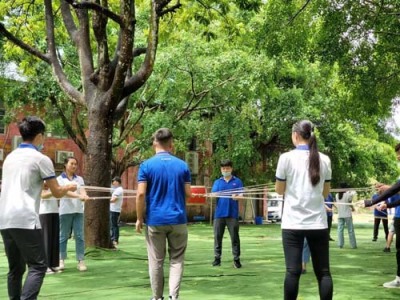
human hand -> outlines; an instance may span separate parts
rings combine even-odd
[[[364,200],[360,200],[356,202],[355,201],[354,205],[359,208],[364,208],[366,207],[365,204]]]
[[[391,186],[387,185],[386,185],[382,183],[377,183],[376,185],[375,183],[375,188],[379,194],[380,194],[386,190]]]
[[[381,211],[387,209],[387,204],[385,203],[381,203],[380,205],[376,206],[377,210]]]
[[[72,183],[65,185],[66,190],[69,191],[73,192],[77,190],[78,187],[76,183]]]
[[[139,218],[136,222],[136,227],[135,225],[136,229],[137,234],[138,233],[142,233],[143,225],[143,220],[139,220]]]
[[[80,197],[79,197],[82,202],[89,200],[90,200],[90,197],[86,194],[84,195],[80,195]]]

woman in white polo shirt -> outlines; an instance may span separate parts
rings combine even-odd
[[[84,262],[84,253],[85,249],[84,234],[84,208],[83,201],[88,199],[86,192],[82,187],[84,184],[83,178],[75,174],[78,164],[77,159],[73,157],[69,157],[65,159],[64,166],[65,170],[61,175],[57,177],[58,183],[62,186],[72,182],[76,183],[78,187],[76,192],[67,194],[69,195],[60,199],[59,216],[60,214],[60,258],[59,269],[62,270],[65,268],[65,260],[67,256],[67,243],[72,229],[74,234],[76,255],[76,258],[78,262],[77,269],[80,271],[86,271],[87,268]]]
[[[286,273],[284,285],[284,300],[297,299],[300,277],[302,269],[302,254],[304,239],[306,237],[310,250],[315,274],[318,280],[320,299],[332,299],[333,289],[333,284],[330,272],[329,259],[329,235],[324,200],[330,191],[331,165],[329,157],[318,151],[313,124],[307,120],[302,120],[293,125],[292,132],[292,142],[297,148],[281,155],[278,162],[276,173],[276,192],[284,195],[284,204],[281,228],[286,267]]]

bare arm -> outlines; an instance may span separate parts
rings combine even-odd
[[[114,196],[111,197],[110,202],[111,203],[115,203],[117,201],[118,197],[114,195]]]
[[[276,193],[281,194],[279,195],[283,195],[285,191],[286,187],[286,181],[284,181],[276,180],[275,185],[275,189]]]
[[[136,228],[136,232],[141,233],[142,227],[143,229],[144,214],[145,202],[145,198],[147,187],[147,182],[140,182],[138,185],[137,191],[136,202],[136,211],[137,215]]]
[[[330,192],[331,185],[330,182],[325,182],[324,184],[323,191],[323,196],[325,200],[328,196]]]
[[[75,184],[69,184],[64,186],[60,186],[55,178],[51,178],[53,179],[48,179],[47,178],[46,183],[50,190],[52,195],[56,198],[60,198],[64,196],[68,191],[72,191],[70,192],[76,191],[77,187],[77,185]]]
[[[190,198],[192,197],[191,186],[188,182],[186,185],[185,183],[185,201],[187,202],[189,199]]]
[[[52,197],[53,196],[51,192],[52,191],[46,190],[42,190],[41,197],[41,199],[48,199]]]

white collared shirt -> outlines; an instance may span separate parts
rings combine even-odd
[[[319,152],[320,158],[320,181],[316,186],[312,186],[309,176],[308,170],[309,160],[309,151],[306,149],[295,149],[281,155],[278,162],[276,173],[277,180],[286,181],[286,185],[284,195],[284,204],[281,227],[283,229],[322,229],[327,228],[327,218],[324,201],[323,193],[324,183],[331,181],[331,163],[329,157]]]

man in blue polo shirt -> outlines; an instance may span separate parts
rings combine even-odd
[[[238,223],[239,209],[238,200],[242,198],[243,184],[240,179],[232,175],[233,168],[231,160],[222,160],[220,165],[222,176],[214,182],[212,189],[212,193],[214,193],[217,199],[214,220],[214,249],[215,259],[212,266],[221,266],[222,243],[225,227],[227,227],[231,238],[232,252],[234,259],[234,268],[241,268],[240,255],[239,221]]]
[[[136,203],[137,211],[136,232],[141,233],[144,220],[144,208],[146,204],[146,238],[148,254],[150,279],[153,296],[152,300],[163,300],[164,276],[163,266],[166,254],[166,245],[168,240],[169,266],[169,299],[178,300],[181,280],[183,275],[184,257],[188,239],[186,205],[186,200],[191,197],[191,178],[190,171],[186,163],[171,154],[173,147],[173,136],[169,128],[160,128],[153,136],[153,144],[156,154],[151,158],[143,162],[140,166],[138,174],[138,182]]]

